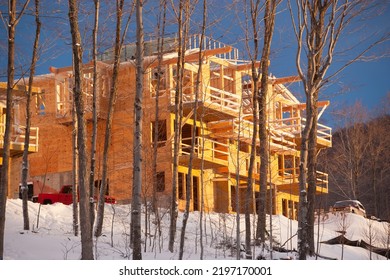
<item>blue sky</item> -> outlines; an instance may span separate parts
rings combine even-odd
[[[388,41],[369,53],[372,56],[384,56],[383,58],[365,62],[358,62],[353,64],[339,75],[334,83],[323,91],[321,98],[331,100],[331,107],[328,111],[341,106],[351,105],[357,101],[362,102],[369,110],[373,110],[382,104],[383,99],[390,91],[390,42]],[[69,35],[69,29],[67,22],[66,6],[61,6],[63,10],[60,14],[46,12],[47,5],[53,5],[58,10],[59,6],[55,6],[58,2],[46,1],[42,9],[45,15],[42,19],[43,23],[41,43],[44,47],[49,49],[50,55],[45,55],[45,60],[41,60],[37,70],[37,74],[49,73],[49,66],[60,67],[71,65],[71,53]],[[278,77],[296,75],[295,62],[295,40],[291,26],[289,13],[285,6],[279,6],[273,43],[273,51],[270,68],[271,73]],[[221,8],[221,1],[210,1],[209,10],[209,21],[213,25],[207,30],[207,35],[215,37],[221,41],[236,47],[245,55],[243,44],[243,31],[238,22],[238,17],[243,15],[240,11],[240,5],[236,5],[236,13]],[[340,40],[340,49],[360,40],[366,36],[373,37],[376,32],[390,32],[390,5],[388,1],[376,1],[380,3],[384,3],[380,10],[375,11],[375,16],[360,22],[354,27],[359,31],[347,35]],[[17,63],[28,64],[27,56],[31,54],[31,43],[35,31],[34,20],[32,16],[26,15],[17,27]],[[5,27],[0,27],[0,79],[4,80],[6,61],[6,38]],[[153,29],[155,22],[155,11],[147,14],[145,22],[149,29]],[[347,54],[335,58],[334,66],[341,65],[347,61]],[[197,25],[201,22],[195,18],[192,23],[192,31],[197,33]],[[133,41],[134,33],[131,27],[127,41]],[[299,85],[292,88],[293,94],[300,95]],[[114,26],[113,17],[106,19],[109,25]],[[0,8],[2,12],[6,11],[6,3],[1,3]],[[226,8],[232,1],[222,0]],[[103,40],[108,47],[111,40]],[[81,25],[87,21],[83,17]],[[153,4],[158,1],[154,0],[149,2]],[[60,36],[53,40],[53,36]],[[54,25],[57,30],[52,30]]]

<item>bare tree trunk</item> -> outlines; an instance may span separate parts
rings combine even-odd
[[[28,176],[28,149],[30,140],[31,118],[31,112],[30,108],[32,91],[33,79],[35,73],[36,63],[38,59],[38,50],[41,24],[39,16],[39,0],[35,0],[35,12],[36,30],[31,63],[30,68],[30,72],[28,84],[28,88],[26,104],[26,125],[24,147],[22,163],[22,176],[21,181],[22,187],[21,187],[23,203],[23,210],[24,230],[29,230],[30,228],[29,224],[28,203],[28,186],[27,182]]]
[[[79,196],[81,232],[81,259],[93,259],[93,246],[91,221],[90,216],[89,191],[86,180],[87,166],[86,139],[86,130],[84,112],[84,101],[82,89],[82,80],[83,76],[82,69],[82,52],[81,41],[78,22],[78,4],[76,0],[69,0],[69,17],[72,39],[72,46],[74,61],[74,86],[73,93],[76,111],[77,120],[78,124],[77,129],[77,141],[79,165],[78,171]]]
[[[308,139],[310,131],[312,120],[308,118],[301,137],[301,149],[300,153],[299,176],[299,202],[298,225],[298,237],[299,259],[305,259],[308,252],[308,236],[307,222],[308,208],[306,184],[307,180],[307,169],[308,147]],[[307,100],[307,115],[311,115],[311,105],[309,105]],[[309,102],[310,104],[310,98],[308,98]]]
[[[72,193],[72,201],[73,223],[73,230],[74,236],[78,236],[79,230],[79,220],[78,215],[79,217],[78,204],[78,183],[77,185],[78,179],[78,159],[77,136],[77,121],[74,102],[72,102],[72,166],[73,164],[72,177],[73,184]]]
[[[236,179],[235,177],[236,184],[235,188],[236,188],[235,206],[236,212],[236,259],[239,260],[241,259],[241,239],[240,214],[241,210],[240,197],[240,191],[239,187],[240,179],[240,140],[241,126],[241,122],[239,122],[238,127],[237,145],[236,156]],[[250,205],[251,201],[248,197],[248,190],[246,194],[247,195],[245,203],[245,222],[247,227],[247,214],[249,218]],[[246,249],[246,253],[251,253],[251,248],[250,235],[248,240],[248,231],[246,231],[246,244],[245,242],[246,247],[249,246],[249,250],[247,247]],[[239,119],[241,119],[242,101],[241,99],[239,115]],[[246,259],[251,259],[251,255],[246,255]],[[250,228],[249,229],[249,236],[250,234]],[[252,191],[250,193],[252,196]],[[250,227],[250,223],[249,226]]]
[[[205,210],[205,200],[204,179],[204,172],[201,172],[200,180],[201,180],[200,184],[201,192],[201,206],[199,218],[200,238],[200,260],[204,260],[204,235],[206,238],[206,242],[207,244],[206,224],[206,220],[205,218],[205,223],[203,226],[203,221]],[[203,122],[204,111],[202,111],[200,119],[201,130],[202,140],[200,141],[204,141],[205,136]],[[204,170],[204,149],[202,149],[201,154],[201,170]],[[204,8],[204,11],[206,11],[206,8]]]
[[[314,239],[315,235],[314,232],[315,222],[315,218],[314,211],[315,213],[316,193],[317,179],[316,175],[317,167],[317,118],[318,114],[317,103],[317,99],[315,95],[314,99],[312,113],[313,123],[309,133],[308,150],[308,176],[307,180],[308,190],[307,194],[308,196],[308,206],[307,208],[308,212],[307,219],[308,239],[308,243],[309,255],[313,256],[315,252],[315,243]]]
[[[255,163],[256,151],[256,142],[258,130],[258,104],[257,100],[258,96],[258,83],[260,74],[256,66],[258,56],[259,48],[259,35],[258,18],[260,1],[256,1],[255,4],[253,0],[249,3],[251,3],[251,8],[250,10],[252,27],[253,31],[253,35],[254,53],[251,60],[252,68],[252,92],[253,128],[251,146],[251,150],[248,171],[248,177],[246,193],[245,206],[245,241],[246,259],[252,259],[251,240],[251,220],[250,216],[251,212],[251,207],[253,204],[253,186],[254,182],[253,173]]]
[[[161,223],[159,210],[157,196],[157,189],[158,185],[157,178],[158,147],[159,126],[159,94],[161,82],[160,73],[162,73],[161,68],[161,64],[163,59],[164,47],[164,36],[165,32],[166,20],[167,0],[161,0],[160,11],[160,16],[162,12],[162,18],[157,22],[158,28],[158,41],[157,45],[158,51],[158,63],[157,70],[158,76],[155,95],[155,119],[154,128],[153,135],[154,133],[153,150],[153,186],[152,207],[155,215],[155,219],[157,226],[159,242],[159,245],[162,234],[161,229]]]
[[[11,121],[11,115],[13,103],[13,96],[12,96],[14,84],[15,53],[15,29],[29,2],[29,0],[26,1],[21,12],[17,16],[16,11],[16,0],[9,0],[8,9],[9,20],[8,21],[8,53],[7,76],[6,108],[6,119],[3,143],[2,165],[1,169],[0,188],[0,260],[4,259],[4,239],[5,221],[6,205],[8,190],[8,179],[10,151]]]
[[[297,2],[297,22],[295,22],[291,6],[289,2],[290,11],[293,19],[294,29],[298,45],[296,60],[297,69],[304,86],[306,98],[306,123],[302,135],[299,182],[300,186],[300,195],[298,225],[298,250],[300,259],[306,259],[306,255],[314,251],[314,234],[311,234],[309,227],[314,227],[314,223],[311,223],[314,214],[309,212],[314,210],[313,201],[312,201],[315,194],[316,174],[316,139],[317,109],[317,102],[320,89],[324,82],[324,77],[332,61],[334,50],[340,34],[344,27],[344,21],[346,18],[348,9],[350,5],[346,2],[341,4],[336,1],[319,1],[314,1]],[[301,60],[302,53],[306,54],[307,64],[306,74],[303,70]],[[308,182],[310,195],[307,195],[306,185]]]
[[[122,19],[124,0],[119,0],[116,4],[116,36],[115,40],[114,61],[112,80],[110,92],[107,117],[105,133],[105,138],[103,154],[102,173],[102,178],[100,188],[98,201],[97,218],[94,233],[95,237],[99,237],[102,232],[104,213],[105,195],[107,188],[108,158],[111,139],[112,121],[114,112],[114,108],[116,100],[117,90],[117,83],[119,71],[120,59],[123,36],[121,41],[121,31]]]
[[[269,60],[275,21],[276,8],[279,1],[275,0],[268,0],[265,2],[264,23],[264,40],[261,61],[261,87],[259,99],[259,128],[260,150],[260,193],[258,215],[257,233],[256,234],[261,243],[265,243],[266,221],[266,202],[268,174],[269,158],[268,140],[267,118],[267,107],[269,91],[269,85],[268,81],[269,71]]]
[[[186,228],[189,216],[190,205],[192,185],[192,175],[194,151],[195,146],[196,134],[196,125],[197,113],[200,77],[199,76],[201,69],[202,62],[199,65],[197,79],[197,83],[195,91],[195,102],[192,132],[191,144],[191,148],[189,157],[189,161],[188,172],[186,178],[186,202],[185,211],[183,217],[181,233],[180,239],[179,254],[179,260],[182,260],[184,252],[184,247]],[[184,76],[184,58],[186,47],[186,40],[188,35],[189,11],[189,1],[185,1],[184,6],[184,11],[185,19],[183,32],[184,34],[182,42],[182,61],[181,59],[182,64],[180,70],[182,72],[181,77],[182,79]],[[199,58],[201,61],[201,55],[202,45],[200,45],[200,49]],[[203,35],[200,40],[203,41]],[[193,197],[194,200],[198,198]]]
[[[141,201],[142,179],[142,129],[143,97],[143,79],[144,71],[143,67],[144,53],[144,42],[143,19],[142,15],[143,11],[143,0],[136,0],[136,10],[137,26],[136,30],[137,36],[136,67],[136,93],[134,105],[135,116],[134,119],[134,135],[133,158],[133,184],[131,218],[131,232],[133,252],[133,260],[142,260],[141,235]]]
[[[94,0],[94,25],[92,37],[93,45],[93,73],[92,112],[92,130],[91,141],[90,164],[89,189],[90,193],[90,210],[91,226],[93,227],[94,222],[95,218],[95,198],[94,194],[95,190],[95,167],[96,157],[97,125],[98,121],[97,116],[97,81],[98,77],[97,62],[97,35],[99,22],[100,0]]]
[[[176,233],[176,225],[178,213],[177,191],[178,181],[178,164],[181,133],[182,109],[182,98],[181,94],[182,84],[182,79],[183,71],[181,70],[183,62],[183,25],[183,1],[185,0],[180,0],[179,5],[179,9],[177,14],[178,34],[178,59],[176,67],[177,78],[175,93],[175,103],[174,136],[173,163],[172,174],[172,189],[170,211],[169,245],[169,251],[173,253]]]

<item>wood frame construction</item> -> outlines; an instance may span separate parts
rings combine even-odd
[[[203,204],[206,211],[228,212],[243,211],[253,130],[251,62],[238,60],[237,50],[207,37],[199,60],[199,35],[190,38],[185,56],[183,87],[181,94],[183,111],[181,129],[177,191],[178,208],[183,210],[185,205],[186,175],[188,171],[189,155],[192,133],[196,130],[192,178],[191,211],[198,211]],[[170,39],[170,49],[165,51],[160,66],[153,46],[145,59],[143,145],[143,194],[145,201],[150,200],[152,194],[153,178],[157,178],[159,186],[157,192],[159,207],[167,207],[171,198],[174,120],[174,101],[177,78],[177,53],[174,39]],[[35,77],[34,86],[41,88],[36,93],[34,107],[36,111],[32,121],[33,127],[39,127],[40,147],[30,155],[30,180],[38,186],[36,191],[46,188],[59,189],[63,184],[72,184],[72,101],[72,83],[73,75],[71,67],[52,68],[50,74]],[[300,102],[286,86],[299,80],[298,76],[277,78],[271,76],[267,108],[270,155],[269,193],[273,194],[273,214],[282,214],[296,220],[298,203],[299,147],[303,128],[305,105]],[[135,90],[135,66],[131,53],[132,47],[125,46],[126,52],[120,65],[117,100],[115,104],[108,167],[108,193],[122,203],[129,203],[131,198],[132,170],[133,109]],[[108,50],[98,64],[97,110],[98,114],[97,161],[96,179],[99,183],[104,139],[104,134],[112,69],[112,54]],[[91,132],[91,120],[92,64],[84,64],[85,114],[89,136]],[[317,135],[318,149],[332,147],[332,135],[330,127],[319,124]],[[160,130],[158,136],[157,173],[154,177],[152,165],[156,99],[158,99],[158,126]],[[260,158],[256,149],[255,169],[253,175],[255,182],[252,209],[256,208],[256,198],[259,194]],[[317,171],[317,194],[328,193],[328,174]],[[11,181],[9,196],[15,198],[19,179],[17,154],[11,172],[16,173]],[[201,67],[199,93],[195,94],[199,62]],[[241,200],[241,209],[236,209],[234,201],[237,191]],[[329,101],[321,101],[317,105],[323,110],[329,105]],[[197,110],[196,129],[192,130],[195,110]],[[196,95],[198,107],[194,108]]]

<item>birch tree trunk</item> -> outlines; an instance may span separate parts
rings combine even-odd
[[[30,72],[28,84],[28,88],[26,104],[26,125],[24,147],[22,162],[22,176],[21,180],[22,188],[21,186],[23,205],[23,210],[24,230],[29,230],[30,228],[29,224],[28,203],[28,186],[27,182],[28,176],[28,149],[30,141],[31,119],[31,112],[30,108],[32,91],[33,82],[33,78],[35,73],[36,65],[38,58],[38,50],[40,34],[41,24],[39,16],[39,7],[40,3],[39,0],[35,0],[35,16],[36,28],[35,37],[31,62],[30,68]]]
[[[260,193],[258,215],[257,231],[256,236],[263,243],[265,242],[266,222],[266,200],[268,184],[269,150],[268,148],[269,144],[267,117],[267,107],[269,100],[268,95],[269,97],[269,63],[270,53],[275,21],[276,8],[279,1],[275,0],[266,0],[265,4],[264,21],[264,35],[261,62],[261,88],[258,101],[259,103],[259,129],[260,151]],[[270,215],[272,215],[271,211]]]
[[[326,1],[314,0],[310,1],[296,1],[297,9],[295,17],[290,1],[288,2],[293,22],[294,31],[297,39],[297,45],[296,64],[299,75],[303,83],[306,97],[306,121],[304,129],[302,133],[299,184],[300,194],[298,224],[298,253],[300,259],[306,259],[306,255],[314,253],[314,212],[314,203],[316,184],[316,170],[317,142],[316,138],[317,128],[317,101],[321,87],[331,78],[324,78],[332,62],[336,45],[345,26],[357,14],[351,14],[354,6],[358,7],[362,5],[364,10],[365,4],[359,1],[350,2],[347,0],[340,1],[326,0]],[[335,72],[331,77],[335,75],[346,67],[342,67],[340,70]],[[303,68],[302,64],[306,65],[306,72]]]
[[[93,47],[92,45],[93,59],[93,78],[92,101],[92,128],[91,141],[90,164],[89,184],[90,198],[90,210],[91,226],[93,227],[94,222],[95,218],[95,194],[94,196],[95,188],[95,165],[96,157],[97,125],[98,121],[97,116],[97,81],[98,77],[97,62],[97,35],[99,23],[100,0],[94,0],[94,25],[92,37]]]
[[[248,177],[246,193],[245,208],[245,241],[246,259],[252,259],[251,240],[251,207],[253,204],[253,187],[254,181],[253,175],[254,167],[255,163],[256,153],[258,126],[258,101],[257,103],[258,95],[258,83],[260,74],[256,66],[258,57],[259,49],[259,37],[258,17],[260,10],[260,1],[258,0],[255,2],[251,0],[250,4],[251,24],[252,22],[254,53],[251,59],[252,83],[252,100],[253,128],[251,146],[251,150],[248,171]]]
[[[0,188],[0,260],[3,260],[4,256],[4,239],[5,221],[6,205],[8,190],[8,183],[10,151],[11,121],[11,115],[13,103],[14,72],[15,70],[15,29],[29,2],[29,0],[25,2],[21,12],[17,16],[16,11],[16,0],[9,0],[8,5],[8,53],[7,76],[6,105],[6,116],[5,129],[3,143],[2,165],[1,169]]]
[[[78,190],[78,159],[77,136],[77,121],[74,102],[72,102],[72,163],[73,167],[72,174],[72,183],[74,187],[72,189],[72,202],[73,230],[74,236],[78,236],[79,230],[79,223]]]
[[[84,111],[84,98],[82,90],[82,81],[83,77],[82,66],[82,49],[78,21],[78,4],[76,0],[69,0],[69,19],[72,38],[72,47],[74,62],[74,82],[73,95],[75,104],[77,121],[77,136],[78,158],[79,163],[78,170],[79,205],[80,207],[81,239],[81,259],[94,259],[93,250],[92,229],[90,215],[90,207],[89,200],[90,196],[86,181],[87,165],[86,140],[86,129]]]
[[[166,20],[167,0],[161,0],[160,11],[160,17],[162,13],[162,18],[159,19],[157,23],[158,27],[158,40],[157,44],[158,52],[158,63],[157,70],[158,76],[155,95],[155,116],[154,131],[152,132],[154,136],[153,147],[153,186],[152,207],[155,215],[155,219],[157,226],[159,242],[159,245],[162,234],[161,229],[161,223],[158,204],[157,195],[158,182],[157,175],[158,151],[158,143],[160,127],[159,126],[159,97],[160,93],[159,93],[161,82],[160,73],[164,72],[163,71],[161,66],[163,58],[164,48],[164,36],[165,32]]]
[[[206,0],[205,0],[203,6],[203,19],[201,36],[199,44],[198,70],[197,72],[195,88],[195,102],[194,107],[191,142],[191,148],[189,158],[188,172],[187,176],[186,193],[186,203],[185,212],[183,218],[182,228],[181,233],[179,255],[179,259],[182,260],[184,252],[184,248],[185,236],[186,228],[189,216],[190,204],[192,185],[192,181],[193,161],[195,149],[204,148],[200,144],[198,148],[195,147],[196,143],[196,133],[197,129],[196,124],[197,124],[198,112],[197,112],[199,100],[200,81],[202,70],[202,53],[203,47],[204,37],[206,26]],[[186,6],[185,10],[186,16],[186,23],[189,23],[189,2],[186,2]],[[186,39],[188,31],[188,27],[187,24],[184,25],[185,28],[184,33]],[[185,51],[185,44],[183,44],[183,55]],[[193,196],[193,200],[198,200],[198,197]],[[184,71],[184,63],[182,69]],[[200,171],[203,172],[203,170]]]
[[[173,253],[176,233],[176,227],[178,212],[177,190],[178,182],[178,164],[180,144],[181,134],[182,108],[182,97],[181,95],[183,70],[182,72],[183,58],[183,18],[184,0],[180,0],[179,5],[178,11],[175,13],[176,15],[178,27],[178,59],[176,67],[176,73],[175,104],[174,113],[175,111],[174,128],[174,147],[173,152],[172,185],[172,189],[170,211],[169,245],[169,251]]]
[[[131,212],[131,232],[133,252],[133,260],[142,260],[141,233],[141,201],[142,179],[142,129],[143,97],[143,79],[144,71],[143,67],[144,53],[144,46],[143,15],[142,17],[143,9],[143,0],[136,0],[136,20],[137,24],[136,31],[137,35],[136,68],[136,94],[134,104],[134,110],[135,114],[134,121],[134,135],[133,158],[133,186]]]
[[[308,232],[308,255],[313,256],[315,252],[315,243],[314,239],[315,235],[314,233],[315,223],[315,214],[314,216],[316,201],[316,193],[317,179],[316,175],[317,167],[317,153],[318,155],[317,146],[317,127],[318,109],[317,107],[318,95],[315,95],[313,102],[312,116],[313,122],[309,133],[308,150],[308,175],[307,180],[308,184],[308,204],[307,208],[308,212],[307,218]]]
[[[122,44],[121,37],[122,14],[123,12],[124,0],[118,0],[116,3],[116,31],[114,55],[114,62],[111,86],[110,91],[107,117],[105,133],[105,139],[103,151],[102,177],[99,194],[97,214],[97,217],[94,236],[98,237],[101,235],[103,223],[104,213],[105,195],[107,188],[108,159],[110,143],[111,143],[111,138],[112,122],[117,93],[117,82],[118,78],[120,61],[121,49]]]

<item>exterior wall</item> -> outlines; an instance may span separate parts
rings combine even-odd
[[[249,78],[250,64],[237,66],[215,56],[205,56],[202,67],[198,115],[196,124],[197,130],[197,147],[194,151],[193,172],[193,186],[191,190],[190,211],[199,210],[202,205],[202,195],[205,210],[226,213],[237,211],[244,211],[253,128],[251,108],[251,83]],[[35,82],[35,86],[40,87],[45,93],[36,95],[36,99],[31,108],[37,112],[33,117],[32,124],[40,129],[40,150],[29,157],[30,169],[30,179],[40,190],[43,186],[48,190],[59,190],[63,184],[71,184],[73,174],[72,151],[72,125],[70,109],[71,93],[70,68],[53,69],[53,74],[38,77]],[[175,89],[175,60],[167,60],[171,62],[163,65],[161,73],[157,73],[154,65],[145,71],[144,82],[143,157],[143,198],[145,202],[152,199],[154,178],[153,161],[155,153],[153,149],[153,124],[156,119],[156,101],[158,101],[158,121],[165,121],[165,137],[158,143],[157,156],[157,173],[164,178],[163,187],[157,191],[159,207],[169,207],[172,190],[174,116],[172,102]],[[280,85],[269,84],[269,101],[267,109],[269,126],[272,132],[270,142],[270,172],[268,180],[274,186],[273,214],[291,215],[295,218],[298,184],[291,185],[291,189],[287,188],[287,183],[298,178],[296,172],[287,166],[283,155],[293,155],[299,159],[299,141],[301,125],[300,111],[303,108],[287,89]],[[135,71],[133,63],[124,61],[121,65],[118,80],[117,97],[114,109],[108,164],[108,176],[109,194],[122,203],[129,203],[131,198],[133,158],[133,132],[135,84]],[[189,128],[193,123],[196,72],[198,68],[196,63],[189,62],[185,65],[183,97],[183,125],[187,130],[182,135],[179,170],[182,177],[181,188],[178,192],[178,205],[180,210],[185,210],[185,183],[189,160],[188,139],[192,136]],[[98,104],[99,114],[95,180],[101,179],[103,151],[111,73],[110,67],[102,62],[99,66]],[[10,195],[16,196],[20,178],[20,158],[12,158],[12,176]],[[90,66],[86,65],[86,76],[85,91],[88,95],[86,103],[87,132],[91,136],[90,94]],[[260,158],[257,151],[255,159],[254,174],[254,201],[259,192]],[[237,192],[240,199],[240,209],[236,208],[235,201]],[[160,87],[156,93],[157,82],[160,78]],[[239,174],[239,182],[235,182],[237,170]],[[91,139],[87,138],[88,153]],[[287,181],[286,179],[288,171],[292,177]],[[243,109],[239,109],[242,101]],[[254,209],[256,204],[249,206]]]

